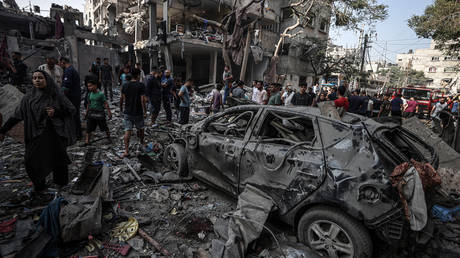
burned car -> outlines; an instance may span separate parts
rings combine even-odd
[[[371,235],[376,235],[390,243],[396,245],[406,238],[410,230],[403,213],[400,197],[389,181],[389,176],[396,166],[412,159],[437,165],[438,157],[434,150],[413,134],[395,124],[381,124],[369,119],[347,113],[342,117],[341,121],[323,116],[318,108],[304,107],[287,107],[251,105],[231,108],[184,129],[181,137],[165,150],[165,161],[170,164],[182,175],[190,173],[195,177],[234,196],[238,196],[248,184],[268,194],[274,200],[275,208],[271,213],[296,228],[298,239],[318,252],[334,257],[371,257],[373,250]]]

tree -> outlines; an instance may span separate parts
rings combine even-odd
[[[316,78],[318,76],[328,77],[334,73],[341,74],[345,80],[351,81],[351,79],[359,74],[358,64],[357,62],[358,58],[358,54],[355,52],[347,52],[343,55],[336,56],[330,54],[330,48],[325,40],[323,41],[316,38],[309,38],[308,41],[311,42],[309,45],[310,46],[303,54],[300,58],[304,60],[309,63]]]
[[[419,37],[426,38],[430,38],[436,41],[436,44],[448,53],[458,53],[460,49],[460,1],[456,0],[435,0],[434,3],[426,7],[423,15],[415,15],[408,21],[408,25],[412,28]]]
[[[279,53],[282,45],[286,38],[292,38],[301,33],[297,28],[304,28],[309,22],[311,17],[309,13],[313,10],[318,10],[324,8],[330,8],[332,22],[336,26],[348,29],[356,29],[361,23],[370,23],[381,20],[383,20],[388,16],[387,5],[379,4],[377,0],[295,0],[297,1],[292,1],[289,7],[292,11],[293,16],[296,22],[291,26],[287,27],[281,34],[268,68],[265,73],[265,80],[268,82],[276,81],[276,66],[279,60]]]
[[[409,85],[425,85],[428,80],[425,76],[423,71],[416,71],[411,69],[405,70],[400,67],[395,66],[388,69],[379,71],[378,74],[382,75],[387,77],[387,81],[386,86],[396,88]]]
[[[301,29],[307,26],[310,20],[310,13],[329,8],[332,21],[335,26],[344,27],[348,29],[356,29],[361,23],[371,23],[376,21],[385,19],[387,16],[387,6],[378,3],[378,0],[290,0],[289,6],[295,22],[280,33],[280,37],[277,43],[270,63],[265,73],[265,80],[268,82],[276,81],[276,65],[279,59],[279,52],[286,38],[293,38],[303,32],[297,28]],[[205,21],[219,28],[223,34],[223,42],[222,52],[225,64],[231,67],[231,55],[234,62],[238,65],[244,63],[241,49],[247,50],[246,46],[246,42],[250,42],[251,29],[254,23],[263,18],[265,2],[281,0],[252,0],[244,5],[237,5],[238,0],[235,0],[231,12],[223,17],[222,21],[213,21],[194,15],[193,17],[201,21]],[[246,14],[247,9],[254,4],[260,5],[260,15],[255,19],[251,20]]]

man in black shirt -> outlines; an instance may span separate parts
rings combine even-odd
[[[360,95],[359,97],[359,90],[354,90],[356,91],[353,91],[352,95],[348,97],[349,105],[349,107],[348,112],[358,114],[363,104],[363,99]]]
[[[379,98],[377,94],[374,94],[373,99],[372,97],[373,104],[372,117],[377,117],[380,111],[380,107],[381,107],[383,101]]]
[[[27,67],[22,60],[22,54],[19,52],[13,52],[12,55],[13,62],[9,61],[8,66],[11,73],[11,83],[16,86],[18,86],[22,84],[25,84],[27,76]]]
[[[314,98],[315,100],[316,95],[313,91],[312,87],[308,87],[307,93],[310,97],[310,98],[309,102],[310,101],[307,106],[312,106],[313,102]]]
[[[144,119],[146,115],[146,105],[145,88],[144,84],[139,82],[140,73],[140,69],[133,69],[131,81],[130,81],[122,85],[122,94],[120,100],[120,113],[124,112],[124,125],[125,133],[124,138],[125,152],[123,153],[123,157],[129,156],[129,143],[130,139],[134,126],[136,127],[140,143],[144,146]]]
[[[152,126],[156,124],[156,120],[160,111],[161,107],[162,99],[161,73],[162,72],[156,71],[152,71],[151,74],[146,77],[145,86],[146,84],[146,96],[149,102],[150,106],[151,118]],[[165,102],[162,103],[165,105]]]
[[[337,94],[337,87],[332,87],[332,92],[327,96],[328,100],[334,101],[334,100],[338,99]]]
[[[294,106],[310,106],[313,100],[311,96],[311,95],[306,92],[307,88],[307,84],[304,83],[300,85],[300,92],[295,93],[295,94],[292,99],[291,102]]]
[[[98,78],[99,78],[99,82],[101,82],[101,69],[100,71],[101,65],[101,61],[100,57],[97,57],[95,62],[92,63],[90,67],[89,72]]]
[[[381,105],[380,106],[380,110],[378,116],[379,117],[388,117],[390,113],[391,109],[390,95],[389,94],[385,94],[383,98],[383,101]]]
[[[79,74],[70,63],[69,59],[65,57],[61,57],[59,63],[61,67],[64,71],[61,89],[70,101],[75,107],[77,111],[75,117],[74,117],[76,125],[76,130],[77,138],[82,138],[81,125],[80,115],[81,97],[81,93],[80,78]]]
[[[104,64],[100,66],[101,76],[101,80],[105,97],[108,98],[108,93],[111,101],[113,100],[113,93],[112,89],[113,79],[113,71],[108,59],[109,58],[104,58]]]
[[[360,96],[362,101],[361,108],[360,106],[359,114],[365,116],[367,115],[367,110],[369,101],[369,97],[367,96],[365,91],[361,91],[361,96]]]

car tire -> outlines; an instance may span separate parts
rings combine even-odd
[[[309,209],[305,212],[298,223],[297,229],[299,241],[309,246],[315,251],[326,257],[338,257],[340,258],[347,257],[354,258],[352,257],[363,258],[372,257],[373,246],[371,238],[366,228],[359,222],[347,214],[340,210],[332,207],[324,206],[320,206]]]
[[[167,146],[164,152],[163,157],[163,161],[165,165],[172,169],[179,174],[179,176],[183,177],[187,177],[188,175],[188,171],[187,156],[186,151],[183,145],[178,143],[174,143],[168,146]]]

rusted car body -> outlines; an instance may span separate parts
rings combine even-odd
[[[275,214],[284,221],[300,230],[306,230],[297,226],[303,215],[316,206],[327,206],[342,212],[365,227],[367,231],[376,233],[382,238],[396,244],[406,236],[407,223],[404,218],[398,193],[391,185],[388,177],[396,166],[412,158],[418,161],[425,161],[437,166],[438,158],[434,150],[417,137],[399,126],[391,124],[381,124],[366,118],[346,113],[341,121],[322,116],[318,108],[302,107],[284,107],[251,105],[234,107],[186,128],[177,143],[184,146],[187,164],[185,169],[182,156],[182,170],[187,169],[195,177],[234,196],[238,196],[248,184],[256,187],[269,195],[276,205]],[[337,257],[353,257],[354,255],[345,256],[337,255]],[[299,237],[307,237],[298,232]]]

